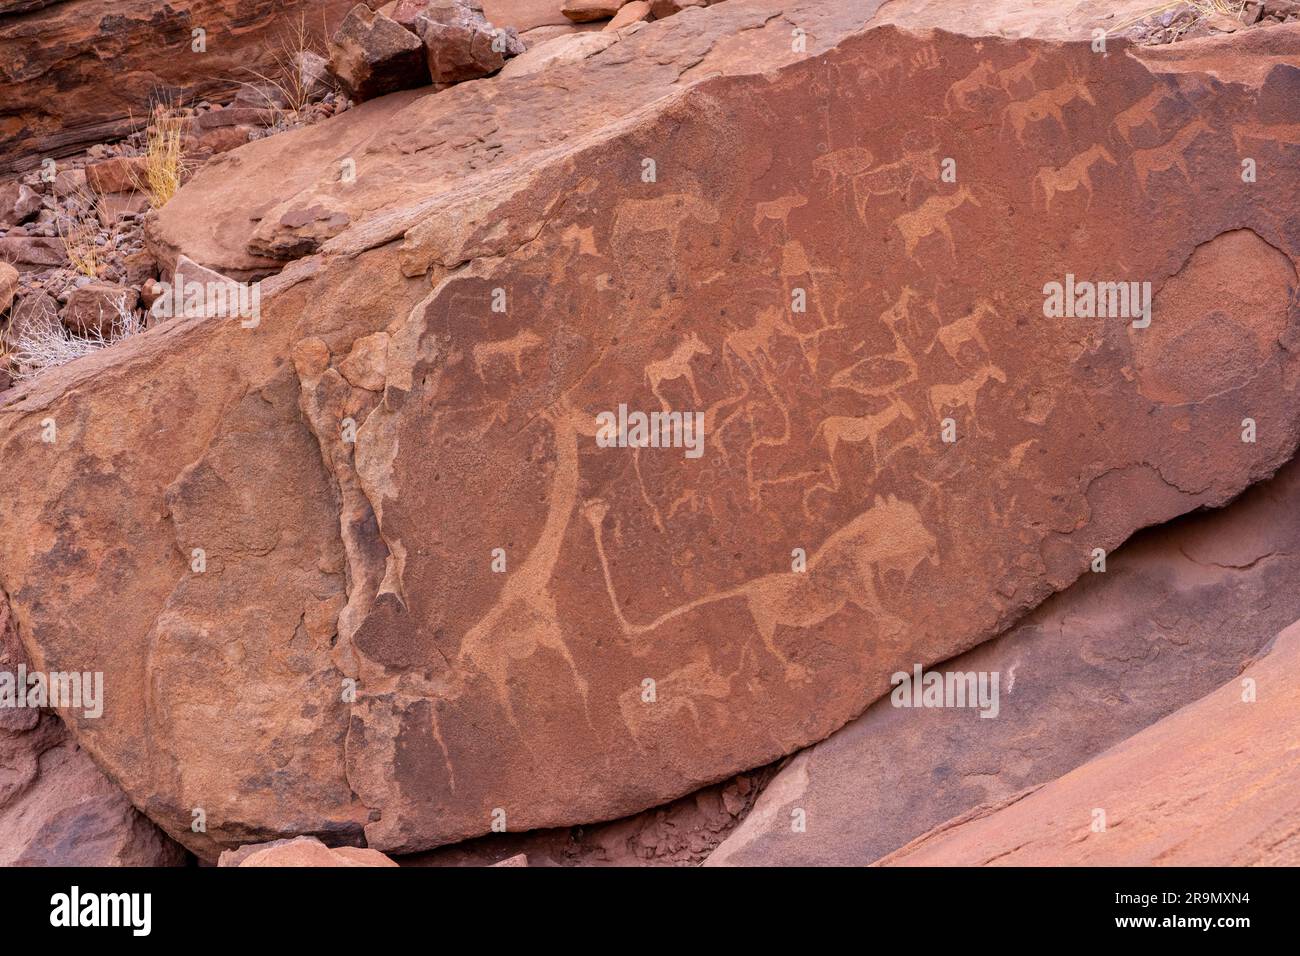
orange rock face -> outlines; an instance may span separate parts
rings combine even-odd
[[[881,865],[1295,866],[1300,863],[1300,762],[1295,761],[1300,723],[1300,627],[1297,623],[1278,635],[1271,649],[1239,677],[1056,781],[950,821],[880,861]]]
[[[199,853],[301,832],[392,852],[420,850],[478,834],[612,819],[668,800],[826,737],[887,690],[891,672],[948,658],[997,633],[1142,526],[1228,500],[1287,461],[1300,438],[1296,349],[1295,71],[1279,66],[1256,85],[1153,73],[1116,43],[1102,56],[1085,44],[860,30],[860,4],[728,3],[654,23],[540,84],[505,78],[422,98],[401,93],[349,111],[335,128],[261,140],[213,162],[163,210],[158,243],[222,271],[254,273],[312,251],[263,285],[261,322],[179,320],[16,392],[0,411],[0,492],[14,516],[0,530],[0,578],[34,658],[104,672],[110,696],[99,722],[70,717],[79,739],[149,813]],[[799,53],[779,8],[825,26]],[[652,107],[591,117],[589,108],[657,91]],[[1051,286],[1079,291],[1065,315],[1047,314]],[[675,415],[651,444],[636,416]],[[333,234],[295,235],[308,211]],[[1242,181],[1243,150],[1270,179]],[[356,156],[356,181],[339,180],[339,159]]]

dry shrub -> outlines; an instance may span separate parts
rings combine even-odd
[[[276,122],[269,125],[280,125],[281,120],[290,120],[311,106],[311,88],[304,80],[298,63],[301,53],[325,54],[322,38],[326,29],[323,11],[321,33],[317,34],[307,27],[305,14],[300,15],[298,21],[283,29],[271,54],[273,62],[267,74],[250,68],[245,71],[257,81],[241,81],[241,85],[259,95],[263,101],[262,107],[274,113]],[[275,97],[266,93],[267,86],[279,94]]]
[[[7,357],[16,370],[15,379],[26,380],[48,368],[60,366],[123,340],[144,330],[144,324],[140,313],[126,308],[126,294],[117,303],[117,313],[106,336],[97,329],[85,336],[76,335],[67,329],[56,319],[32,324],[22,330]]]
[[[97,278],[102,265],[96,240],[100,229],[98,210],[98,198],[90,192],[82,190],[75,194],[71,203],[69,214],[56,219],[56,229],[69,262],[77,272],[92,278]]]

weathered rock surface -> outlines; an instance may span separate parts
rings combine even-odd
[[[474,0],[401,0],[394,14],[397,20],[420,37],[425,47],[430,78],[434,84],[451,84],[488,75],[501,69],[508,58],[523,53],[525,49],[513,27],[497,28],[484,17],[482,7]]]
[[[120,789],[104,776],[52,712],[41,709],[0,707],[0,866],[177,866],[187,861],[185,851],[132,806]],[[27,661],[11,625],[7,604],[0,597],[0,670],[12,676]]]
[[[618,41],[616,37],[607,32],[594,33],[580,33],[561,35],[545,41],[531,48],[508,63],[502,72],[502,77],[515,78],[531,75],[550,68],[577,63],[606,49]]]
[[[175,0],[163,6],[151,0],[117,0],[109,10],[96,0],[65,0],[24,9],[0,12],[0,84],[6,92],[0,107],[0,174],[37,165],[45,157],[62,157],[79,151],[87,145],[120,136],[131,128],[130,116],[147,116],[155,96],[185,98],[234,94],[240,82],[251,78],[249,71],[274,72],[288,25],[301,22],[312,35],[332,31],[357,0]],[[203,53],[194,50],[195,29],[205,30]]]
[[[260,844],[254,844],[223,852],[218,863],[219,867],[397,867],[397,863],[375,850],[352,847],[329,848],[314,837],[299,837]]]
[[[1288,460],[1298,442],[1295,187],[1296,71],[1275,67],[1260,88],[1151,72],[1116,43],[1104,59],[1086,45],[859,30],[873,6],[806,2],[727,3],[650,24],[580,64],[548,70],[545,83],[490,77],[431,96],[389,96],[320,126],[253,143],[212,162],[162,210],[158,246],[235,276],[317,249],[264,283],[261,325],[180,320],[16,390],[0,412],[1,494],[11,510],[0,532],[0,574],[32,656],[104,670],[112,693],[101,721],[75,723],[79,739],[156,820],[200,853],[301,832],[403,853],[487,832],[497,819],[519,830],[609,819],[666,801],[824,738],[885,692],[894,670],[946,659],[999,632],[1141,526],[1226,501]],[[1153,283],[1151,327],[1127,318],[1044,318],[1043,284],[1067,277]],[[704,450],[598,447],[596,415],[620,407],[702,413]],[[383,393],[353,386],[337,366],[375,333],[386,333]],[[295,247],[292,223],[337,219],[336,234]],[[1240,181],[1239,144],[1273,177],[1270,189]],[[808,55],[792,52],[790,22],[807,25]],[[187,831],[195,807],[206,808],[207,834]],[[45,418],[59,422],[59,442],[39,441]],[[806,551],[807,573],[791,572],[793,550]],[[1241,441],[1243,418],[1257,422],[1257,441]],[[355,182],[338,179],[342,160],[355,160]]]
[[[707,865],[867,865],[952,817],[1054,779],[1233,678],[1275,634],[1300,616],[1300,513],[1300,462],[1294,461],[1223,510],[1188,516],[1138,535],[1107,560],[1105,573],[1091,574],[1042,605],[1010,632],[935,668],[942,672],[999,674],[1000,702],[996,718],[981,718],[977,709],[898,709],[886,697],[828,739],[793,758],[761,795],[754,810],[710,857]],[[792,828],[798,810],[804,829]]]
[[[429,75],[424,45],[416,34],[389,17],[362,4],[356,4],[348,14],[331,40],[329,68],[353,99],[368,100],[401,90],[428,85]]]
[[[1270,650],[1236,679],[1058,779],[949,821],[878,862],[882,865],[898,865],[1293,866],[1300,864],[1300,762],[1295,759],[1300,746],[1300,623],[1278,634]]]

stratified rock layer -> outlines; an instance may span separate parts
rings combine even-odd
[[[88,145],[124,134],[131,126],[130,119],[148,116],[151,105],[159,97],[175,99],[232,93],[240,83],[255,80],[254,71],[274,75],[281,58],[287,60],[299,26],[318,38],[333,30],[357,0],[173,0],[165,5],[147,0],[119,0],[108,6],[96,0],[66,0],[50,3],[0,4],[0,83],[5,91],[0,107],[0,173],[36,165],[44,158],[71,155]],[[202,30],[202,50],[196,49],[196,30]]]
[[[1135,537],[1107,561],[1104,573],[1090,574],[1042,605],[1008,633],[938,666],[935,671],[999,675],[996,716],[980,717],[980,708],[896,708],[888,697],[876,702],[859,718],[789,762],[763,792],[751,813],[709,858],[708,865],[867,865],[950,818],[1057,778],[1185,704],[1197,700],[1235,676],[1275,634],[1300,617],[1300,544],[1300,462],[1294,461],[1223,510],[1189,516]]]
[[[199,852],[296,833],[408,852],[482,833],[608,819],[658,804],[826,737],[886,690],[892,671],[948,658],[995,634],[1141,526],[1229,499],[1285,462],[1297,445],[1296,282],[1296,71],[1277,67],[1260,89],[1150,72],[1115,43],[1104,58],[1086,45],[874,31],[853,37],[860,4],[727,3],[655,23],[546,81],[479,80],[431,97],[390,96],[345,114],[331,143],[311,130],[250,144],[211,164],[163,210],[160,241],[179,249],[198,228],[201,264],[236,271],[235,255],[292,256],[295,202],[338,212],[338,232],[264,286],[261,323],[182,320],[47,377],[0,409],[1,491],[13,514],[0,533],[0,575],[33,656],[105,670],[111,692],[104,720],[75,724],[80,740],[154,817]],[[1152,318],[1044,318],[1043,286],[1066,278],[1153,283]],[[598,447],[595,416],[619,409],[702,413],[703,449]],[[573,124],[602,95],[573,96],[586,77],[660,99],[636,113]],[[249,216],[259,171],[275,168],[292,196],[259,222]],[[200,223],[182,216],[230,174],[231,202]],[[806,55],[791,53],[790,22],[822,24]],[[699,64],[719,59],[763,74],[706,77]],[[1272,179],[1242,183],[1243,149]],[[322,182],[355,156],[355,183]],[[464,149],[426,149],[456,126]],[[519,135],[517,90],[535,124]],[[188,832],[199,806],[208,832]]]
[[[1294,866],[1300,863],[1300,762],[1295,759],[1300,746],[1300,623],[1279,634],[1270,651],[1234,680],[1061,778],[946,823],[880,861],[880,865],[1143,866]]]

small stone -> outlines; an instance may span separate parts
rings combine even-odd
[[[573,22],[591,22],[612,18],[624,4],[625,0],[565,0],[560,12]]]
[[[91,189],[100,194],[135,192],[146,179],[146,161],[144,157],[116,157],[86,167],[85,174],[87,182]]]
[[[107,337],[120,322],[123,313],[134,311],[138,303],[138,293],[133,289],[105,282],[93,281],[79,287],[72,293],[61,316],[64,326],[73,332],[82,335],[99,335]]]
[[[0,261],[0,314],[9,308],[19,287],[19,275],[18,270],[6,262]]]
[[[41,197],[27,185],[11,181],[0,186],[0,226],[14,226],[34,216],[43,206]]]
[[[134,286],[143,286],[146,281],[155,278],[158,274],[158,264],[152,255],[146,252],[136,252],[127,255],[124,259],[125,277],[128,284]]]
[[[648,0],[632,0],[624,5],[613,18],[601,29],[605,31],[616,31],[635,23],[646,20],[651,14],[651,8]]]

